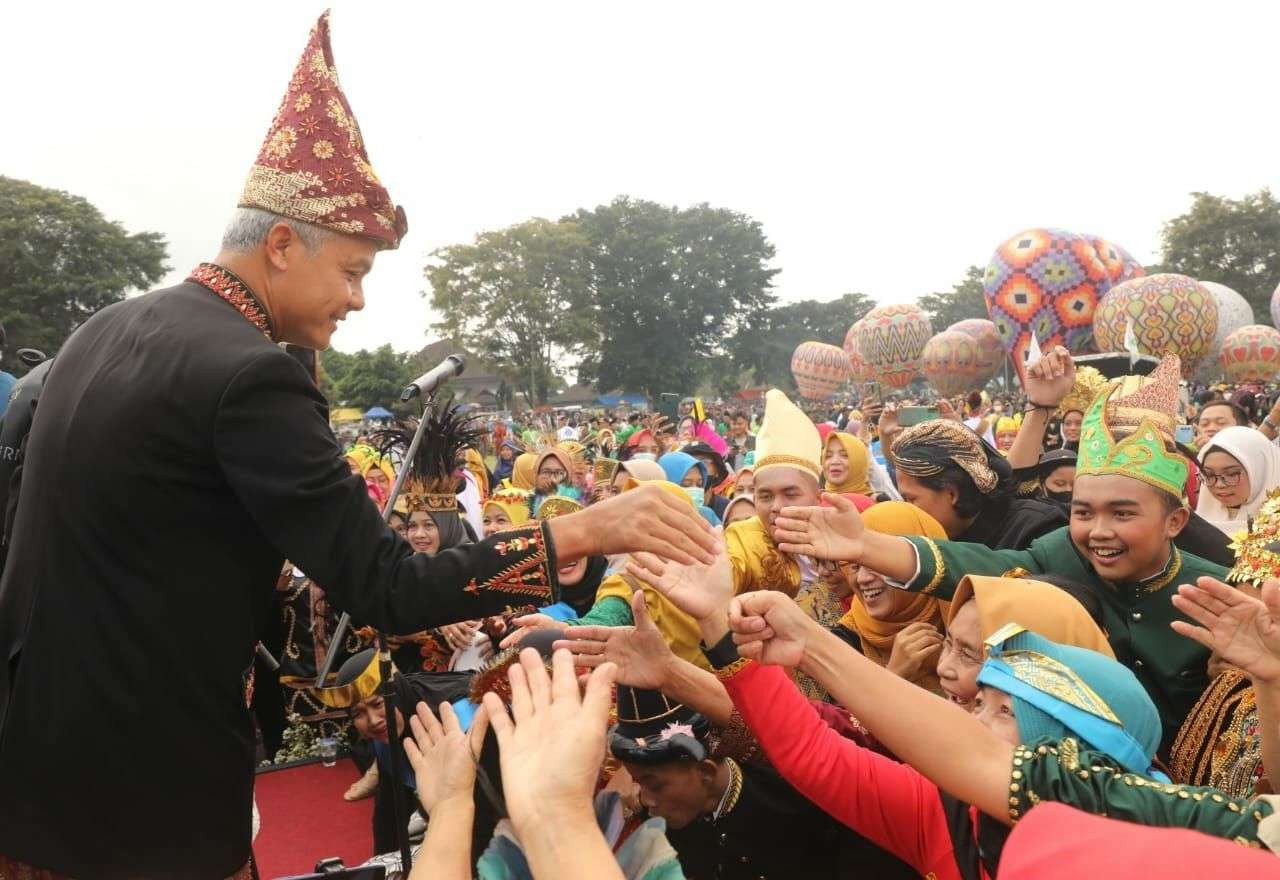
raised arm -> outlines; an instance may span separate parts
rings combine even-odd
[[[1025,414],[1014,443],[1007,456],[1009,465],[1015,469],[1034,467],[1043,451],[1043,440],[1051,413],[1071,390],[1075,380],[1075,365],[1070,355],[1064,347],[1058,345],[1028,367],[1024,388],[1028,401],[1033,408]]]

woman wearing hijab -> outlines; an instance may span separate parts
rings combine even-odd
[[[535,517],[544,499],[561,494],[575,499],[579,494],[574,484],[575,465],[570,454],[564,450],[557,447],[551,447],[544,450],[537,456],[534,469],[535,481],[532,506]]]
[[[923,509],[941,524],[950,540],[982,544],[992,549],[1026,549],[1033,540],[1068,524],[1068,517],[1060,507],[1046,500],[1016,497],[1012,471],[1002,455],[958,422],[939,418],[904,429],[894,442],[892,451],[901,498]]]
[[[919,593],[912,593],[889,586],[881,575],[864,566],[854,566],[854,586],[849,608],[837,625],[837,633],[871,660],[919,686],[938,694],[943,693],[936,670],[943,642],[944,615],[950,604]],[[944,530],[931,516],[911,504],[890,501],[873,505],[864,512],[864,521],[879,523],[874,528],[895,535],[921,535],[938,539],[946,536]]]
[[[492,476],[491,489],[495,490],[513,476],[515,460],[523,451],[518,442],[512,437],[508,437],[503,440],[498,449],[496,466]]]
[[[371,484],[376,487],[381,496],[384,500],[389,494],[395,479],[395,472],[390,459],[379,454],[365,459],[361,472],[367,483]]]
[[[862,836],[938,880],[994,877],[1007,830],[1037,803],[1052,801],[1144,824],[1189,827],[1229,839],[1261,844],[1258,823],[1273,811],[1270,803],[1231,801],[1214,790],[1167,785],[1152,761],[1161,738],[1159,713],[1137,678],[1117,661],[1093,650],[1058,644],[1014,624],[992,635],[978,677],[980,689],[972,715],[888,672],[812,621],[783,592],[757,591],[733,597],[727,566],[647,568],[641,559],[630,570],[651,581],[687,613],[696,614],[705,650],[737,709],[779,773],[801,793]],[[907,762],[901,765],[842,736],[826,725],[777,663],[811,674],[887,748]]]
[[[1229,536],[1248,531],[1252,518],[1262,506],[1270,492],[1280,486],[1280,449],[1253,427],[1233,426],[1221,430],[1201,449],[1198,457],[1204,488],[1199,494],[1196,513]]]
[[[534,490],[536,482],[536,467],[538,459],[537,454],[525,452],[518,455],[513,462],[512,474],[508,482],[511,487],[531,492]]]
[[[483,537],[487,538],[496,533],[527,522],[531,519],[530,503],[531,493],[516,489],[504,489],[496,492],[485,502],[482,515]]]

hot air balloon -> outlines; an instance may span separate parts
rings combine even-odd
[[[1171,352],[1180,356],[1183,378],[1191,378],[1211,351],[1217,328],[1217,302],[1213,295],[1196,280],[1184,275],[1163,273],[1132,279],[1115,286],[1103,299],[1094,316],[1095,333],[1098,344],[1105,351],[1124,351],[1126,327],[1131,326],[1140,352],[1158,357]]]
[[[980,360],[988,367],[980,379],[984,382],[996,374],[1005,356],[999,335],[993,322],[989,320],[976,318],[959,321],[950,326],[947,330],[965,333],[978,341]]]
[[[941,396],[951,397],[981,387],[991,376],[988,353],[982,352],[978,340],[962,331],[947,330],[933,336],[925,346],[921,358],[921,373]]]
[[[921,309],[912,303],[877,306],[861,320],[857,336],[857,350],[875,378],[885,385],[897,388],[905,387],[918,375],[920,356],[932,333],[929,321]]]
[[[848,357],[842,348],[817,341],[806,341],[797,346],[791,361],[791,369],[800,394],[807,399],[823,400],[832,396],[849,377],[850,367]]]
[[[1226,286],[1215,282],[1202,280],[1200,283],[1212,294],[1218,305],[1218,325],[1211,351],[1202,363],[1198,376],[1207,378],[1220,368],[1219,357],[1226,339],[1230,334],[1241,327],[1254,324],[1254,317],[1252,307],[1238,292]]]
[[[870,369],[857,349],[857,334],[862,321],[860,320],[850,326],[843,343],[843,348],[848,358],[851,369],[850,377],[854,382],[863,383],[873,378]]]
[[[1006,351],[1012,355],[1020,376],[1025,370],[1025,363],[1033,332],[1043,351],[1061,343],[1073,353],[1084,354],[1096,351],[1093,340],[1093,315],[1099,300],[1112,287],[1111,275],[1088,238],[1058,229],[1031,229],[1014,236],[998,246],[987,267],[983,283],[989,313]]]
[[[1251,324],[1240,328],[1229,334],[1224,343],[1220,358],[1220,362],[1228,380],[1236,383],[1273,381],[1280,372],[1280,330],[1264,325]]]
[[[1145,275],[1145,269],[1125,249],[1099,236],[1085,235],[1094,247],[1096,253],[1106,269],[1111,281],[1112,285]]]

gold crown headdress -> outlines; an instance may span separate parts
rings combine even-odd
[[[1108,384],[1106,377],[1094,367],[1084,366],[1077,366],[1076,375],[1072,388],[1062,400],[1055,412],[1055,416],[1060,419],[1070,412],[1079,412],[1083,414]]]
[[[432,408],[420,444],[412,461],[405,461],[402,466],[409,469],[395,508],[406,513],[421,511],[434,512],[457,512],[458,458],[463,449],[478,442],[484,431],[475,420],[461,412],[460,408],[449,399]],[[406,422],[376,433],[372,438],[383,457],[395,450],[407,454],[416,425]]]

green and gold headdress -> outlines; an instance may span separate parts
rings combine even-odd
[[[1186,458],[1176,451],[1172,436],[1177,413],[1180,364],[1177,355],[1167,355],[1148,377],[1127,376],[1110,383],[1089,407],[1082,422],[1077,471],[1077,476],[1116,474],[1134,478],[1179,498],[1184,497],[1189,468]]]

